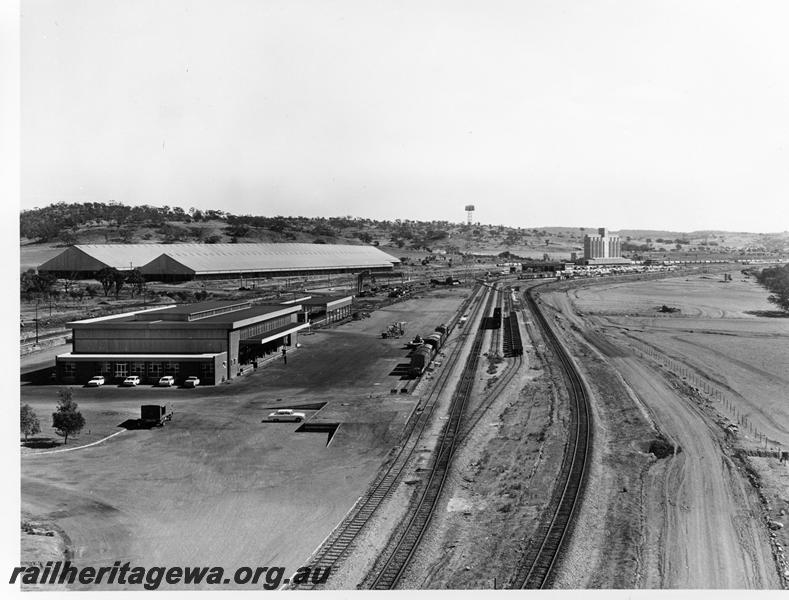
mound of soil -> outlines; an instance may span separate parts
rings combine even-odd
[[[658,438],[649,443],[649,452],[659,459],[666,458],[673,455],[675,452],[679,452],[678,448],[675,449],[675,446],[663,438]]]

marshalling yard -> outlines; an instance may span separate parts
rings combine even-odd
[[[559,279],[521,279],[518,274],[468,277],[459,285],[419,286],[413,293],[369,312],[369,318],[342,320],[299,337],[299,346],[251,373],[221,384],[192,389],[69,385],[87,423],[79,439],[62,450],[22,448],[22,564],[68,559],[81,566],[104,566],[118,561],[141,565],[279,565],[290,573],[303,566],[330,568],[330,577],[322,584],[282,584],[285,589],[604,588],[786,588],[789,578],[785,557],[789,475],[781,453],[789,449],[789,320],[775,317],[765,291],[735,263],[676,266],[674,270]],[[42,416],[51,413],[60,386],[22,376],[21,400]],[[120,425],[138,417],[142,404],[164,404],[173,411],[173,419],[162,428],[128,429]],[[429,336],[444,326],[424,368],[413,368],[411,338]],[[267,414],[285,407],[306,413],[304,423],[268,423]],[[404,335],[381,337],[392,323],[404,323]]]

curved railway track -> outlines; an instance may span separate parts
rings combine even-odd
[[[591,418],[586,387],[569,355],[559,340],[533,297],[531,287],[524,296],[546,345],[552,348],[566,382],[570,403],[570,432],[563,460],[550,502],[543,511],[541,523],[508,587],[525,589],[550,587],[566,540],[572,532],[573,520],[586,482],[587,464],[591,449]],[[477,330],[459,385],[453,396],[447,421],[442,429],[425,484],[418,498],[409,509],[410,516],[366,579],[368,587],[374,589],[394,589],[401,579],[428,526],[444,485],[455,448],[466,437],[518,371],[524,358],[516,355],[501,374],[500,379],[470,415],[463,416],[472,388],[484,338],[484,324],[499,291],[491,286],[484,286],[475,291],[463,305],[452,322],[453,327],[481,290],[490,289],[486,303],[480,297],[473,311],[475,317],[482,310],[481,326]],[[459,358],[459,352],[455,352],[435,382],[422,408],[406,427],[405,442],[386,470],[374,483],[320,548],[310,563],[314,567],[332,567],[339,562],[375,511],[390,493],[417,446],[435,408],[438,392],[445,383]],[[516,312],[510,300],[499,295],[496,304]],[[525,327],[530,328],[525,307],[521,307]],[[458,337],[464,339],[472,332],[468,329]],[[314,586],[299,585],[299,589],[306,589]]]
[[[587,464],[591,451],[591,420],[588,391],[573,362],[546,319],[532,294],[535,285],[526,292],[525,297],[547,345],[551,346],[560,366],[567,385],[571,410],[570,433],[562,465],[551,499],[543,513],[542,523],[535,534],[522,562],[516,572],[510,587],[525,589],[541,589],[551,586],[554,572],[562,551],[564,542],[572,532],[573,520],[586,482]]]
[[[435,409],[440,390],[444,386],[460,356],[462,343],[471,333],[470,324],[466,329],[457,335],[456,350],[449,360],[445,362],[440,374],[434,382],[425,400],[414,412],[406,425],[403,435],[404,441],[387,466],[368,488],[367,492],[359,499],[339,525],[331,532],[308,562],[311,568],[334,568],[348,553],[352,545],[378,508],[392,492],[405,467],[409,462]],[[467,300],[463,303],[450,324],[451,331],[455,330],[460,316],[466,313],[471,305],[476,302],[469,321],[473,322],[480,311],[484,309],[483,318],[489,309],[493,294],[488,295],[487,302],[483,302],[486,286],[477,286]],[[310,584],[300,584],[289,589],[313,589],[323,586]]]

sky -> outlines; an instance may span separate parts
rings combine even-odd
[[[464,221],[464,205],[474,204],[479,222],[524,227],[554,226],[775,232],[789,230],[789,5],[784,1],[509,1],[156,0],[25,0],[21,5],[21,208],[89,201],[221,209],[238,214],[327,216],[348,215],[373,218]]]

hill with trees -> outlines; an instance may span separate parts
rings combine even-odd
[[[179,207],[129,206],[113,202],[61,203],[23,211],[20,215],[20,239],[27,253],[34,253],[43,248],[56,248],[76,244],[105,243],[217,243],[292,242],[338,244],[372,244],[399,257],[436,252],[447,253],[476,253],[496,255],[506,251],[524,258],[568,259],[571,252],[582,253],[584,234],[597,234],[597,227],[516,227],[478,223],[472,224],[445,221],[379,220],[349,216],[326,217],[237,215],[221,210],[184,209]],[[711,255],[732,253],[764,255],[789,252],[789,232],[770,234],[713,231],[677,232],[650,230],[611,231],[621,237],[623,250],[634,258],[641,254],[706,254]],[[40,263],[40,253],[26,265],[23,257],[23,269]]]

